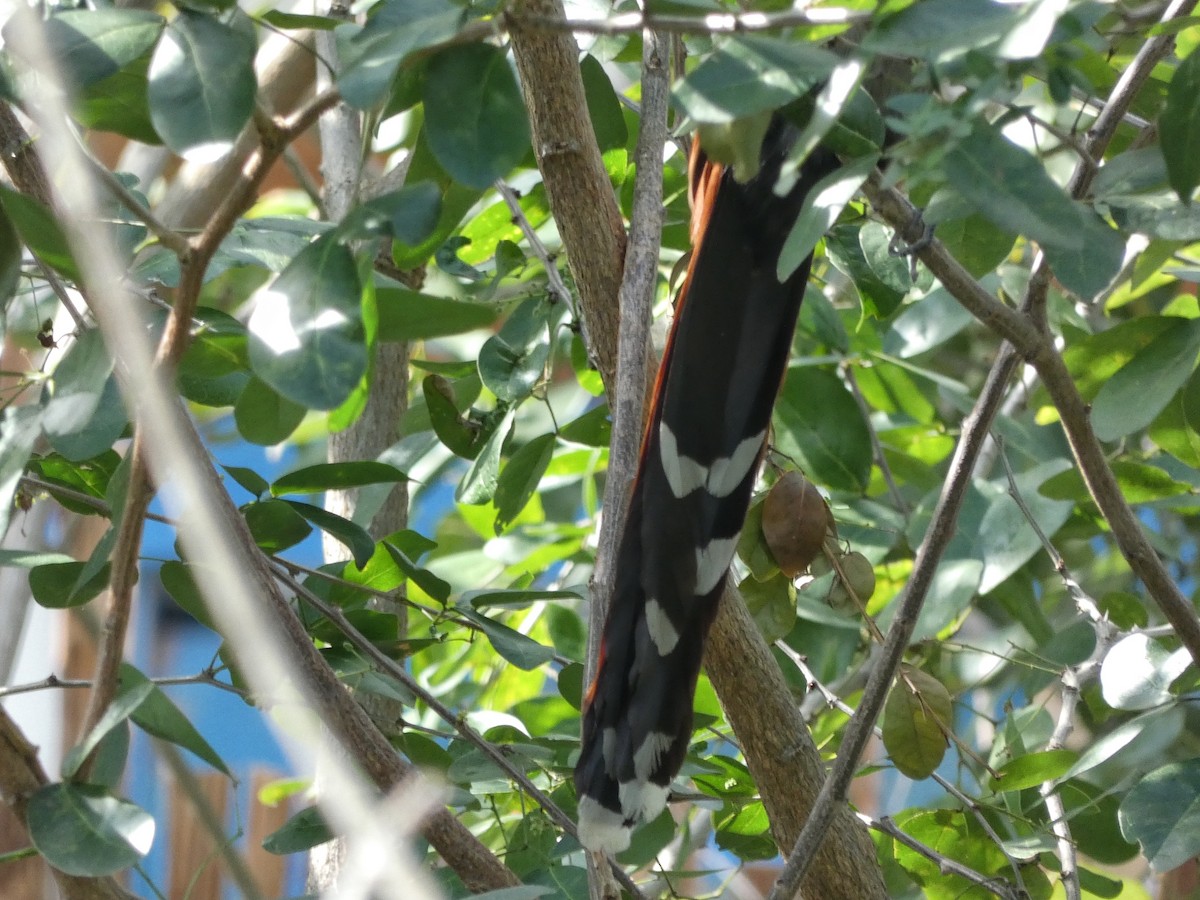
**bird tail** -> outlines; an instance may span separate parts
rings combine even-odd
[[[584,701],[582,748],[574,776],[579,800],[579,838],[587,849],[618,852],[628,846],[633,825],[656,817],[665,806],[671,781],[683,763],[692,732],[692,703],[706,635],[714,617],[766,443],[771,411],[788,361],[794,327],[810,270],[811,257],[782,283],[776,275],[781,249],[808,192],[837,162],[820,148],[804,162],[799,180],[782,196],[775,194],[779,173],[798,132],[777,115],[764,137],[759,173],[741,184],[728,168],[709,161],[695,140],[689,163],[693,217],[693,252],[659,370],[615,568],[615,584],[602,641],[597,673]]]

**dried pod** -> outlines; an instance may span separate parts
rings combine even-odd
[[[831,518],[827,504],[814,485],[797,472],[788,472],[770,489],[763,506],[762,530],[768,546],[782,572],[790,578],[794,578],[806,570],[814,559],[821,553],[824,540],[831,523]]]

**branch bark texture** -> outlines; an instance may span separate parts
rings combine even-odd
[[[585,337],[610,397],[616,395],[618,308],[617,303],[626,242],[621,215],[590,123],[579,63],[579,51],[572,34],[515,26],[511,32],[513,49],[530,119],[534,151],[581,299]],[[512,11],[519,16],[563,19],[565,15],[561,0],[517,0]]]

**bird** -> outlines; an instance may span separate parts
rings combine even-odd
[[[666,806],[671,782],[683,763],[691,737],[693,700],[707,634],[714,619],[768,439],[771,411],[787,366],[795,325],[812,264],[812,254],[786,279],[777,278],[779,254],[807,196],[821,178],[837,169],[837,158],[821,146],[809,153],[788,189],[776,194],[780,174],[800,132],[788,118],[776,112],[762,137],[759,171],[742,183],[730,167],[709,159],[696,136],[688,159],[693,249],[654,386],[615,565],[615,580],[594,679],[584,698],[581,748],[574,774],[578,803],[578,837],[585,849],[618,853],[628,847],[634,825],[656,818]]]

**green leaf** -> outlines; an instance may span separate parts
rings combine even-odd
[[[22,406],[10,405],[0,411],[0,538],[7,532],[17,490],[34,445],[40,434],[40,409],[34,404]]]
[[[104,737],[115,727],[129,718],[153,691],[154,685],[148,680],[138,684],[126,686],[119,690],[97,723],[81,741],[69,751],[62,763],[62,777],[69,779],[74,777],[84,762]]]
[[[319,493],[329,490],[342,490],[376,484],[405,482],[408,476],[393,466],[385,463],[374,461],[351,461],[343,462],[314,464],[283,475],[271,485],[271,493],[276,496],[293,493]]]
[[[726,807],[729,813],[714,818],[717,845],[723,850],[732,853],[742,860],[762,860],[774,858],[779,852],[769,832],[770,824],[763,802],[755,800],[739,807],[732,804]]]
[[[390,236],[406,244],[415,245],[424,241],[434,232],[441,214],[442,192],[433,181],[420,181],[374,198],[351,211],[336,233],[343,239],[361,239],[380,236]]]
[[[553,889],[548,886],[527,884],[515,887],[499,889],[473,895],[474,900],[533,900],[551,893]]]
[[[166,28],[150,62],[148,95],[152,122],[156,131],[170,149],[187,159],[199,162],[215,161],[230,150],[253,112],[257,87],[253,64],[257,43],[252,23],[243,16],[235,17],[236,26],[227,25],[212,16],[182,8]]]
[[[20,280],[22,251],[18,235],[3,206],[0,204],[0,309],[7,309]]]
[[[160,567],[160,579],[164,588],[176,603],[199,623],[211,629],[217,630],[201,593],[191,573],[191,567],[177,560],[169,560]]]
[[[148,144],[159,145],[163,143],[153,125],[148,96],[148,73],[151,56],[146,54],[120,71],[83,89],[78,96],[75,115],[80,124],[86,128],[116,133]]]
[[[73,283],[80,283],[81,276],[64,233],[55,217],[37,201],[0,185],[0,204],[27,247],[36,257]]]
[[[1193,205],[1183,205],[1174,196],[1164,194],[1155,196],[1140,197],[1135,201],[1112,202],[1113,219],[1126,231],[1141,233],[1158,240],[1191,242],[1200,239],[1200,207]]]
[[[510,434],[516,410],[510,409],[489,437],[458,486],[455,497],[456,501],[469,505],[479,505],[488,503],[494,497],[498,482],[499,469],[502,447]]]
[[[355,261],[350,249],[327,236],[306,247],[271,284],[257,293],[257,302],[250,320],[250,360],[256,374],[283,396],[304,407],[331,410],[341,404],[359,384],[367,370],[368,357],[362,307],[362,286]]]
[[[251,378],[248,368],[246,328],[240,321],[217,309],[205,308],[197,311],[202,327],[194,337],[180,362],[176,376],[180,390],[189,400],[203,405],[221,407],[233,405]]]
[[[864,49],[883,54],[937,59],[984,47],[995,42],[1017,23],[1020,10],[1014,6],[995,3],[990,0],[921,0],[878,22],[864,41]]]
[[[1168,744],[1173,743],[1182,729],[1184,714],[1180,706],[1169,706],[1148,711],[1120,725],[1112,731],[1089,742],[1069,770],[1061,776],[1064,781],[1091,771],[1129,748],[1139,739],[1157,734],[1166,738]]]
[[[42,428],[52,447],[69,460],[78,461],[89,459],[109,448],[122,434],[128,421],[115,379],[112,375],[113,361],[98,329],[89,329],[80,335],[55,370],[51,382],[42,393]]]
[[[232,477],[237,484],[249,493],[256,499],[260,499],[269,492],[270,485],[262,476],[252,469],[236,466],[220,466],[224,471]]]
[[[554,658],[555,653],[553,648],[542,644],[515,630],[468,607],[460,605],[457,608],[460,614],[479,627],[499,655],[512,664],[523,670],[533,670]]]
[[[1015,234],[994,225],[983,213],[976,212],[936,223],[936,233],[951,255],[974,277],[980,278],[994,271],[1005,260],[1012,249],[1015,239]],[[933,221],[927,216],[926,221],[933,226]]]
[[[429,146],[427,129],[422,127],[417,136],[408,172],[408,180],[415,182],[422,180],[434,181],[442,191],[442,210],[435,232],[428,238],[417,245],[408,245],[398,241],[393,241],[392,258],[399,269],[412,269],[425,265],[430,258],[441,252],[467,214],[474,208],[483,195],[483,191],[465,186],[452,178],[440,164]]]
[[[151,816],[135,804],[115,797],[101,786],[67,783],[47,784],[29,798],[27,816],[30,839],[50,865],[67,874],[85,877],[101,877],[114,874],[139,862],[149,850],[154,837],[155,823]]]
[[[153,47],[166,23],[160,15],[144,10],[99,7],[92,9],[67,10],[52,16],[45,24],[45,37],[49,49],[67,82],[74,85],[89,85],[111,76],[136,60]]]
[[[284,825],[264,838],[262,846],[266,851],[275,855],[287,855],[308,850],[331,840],[336,837],[324,819],[318,807],[309,807],[290,817]]]
[[[580,663],[572,663],[559,671],[557,682],[558,692],[576,710],[580,710],[582,705],[584,669]]]
[[[796,99],[829,75],[838,61],[834,55],[812,44],[759,35],[741,35],[726,40],[698,66],[677,83],[673,95],[673,104],[695,122],[718,124],[780,107]]]
[[[812,479],[833,489],[861,492],[867,484],[872,462],[872,453],[868,428],[858,404],[835,374],[813,367],[794,367],[789,370],[775,410],[775,450],[796,460]]]
[[[233,777],[223,760],[195,728],[184,713],[170,700],[166,694],[139,671],[130,665],[123,665],[120,673],[121,695],[128,691],[132,694],[141,694],[147,685],[151,689],[146,693],[142,702],[135,706],[131,714],[132,721],[149,734],[186,749],[221,773]]]
[[[403,573],[424,592],[437,601],[444,603],[448,600],[451,590],[450,584],[427,570],[417,565],[406,550],[395,542],[402,536],[398,534],[390,536],[383,543],[388,553]]]
[[[896,816],[896,823],[908,834],[941,855],[959,862],[984,875],[1009,874],[1011,863],[1002,850],[981,828],[960,811],[947,809],[928,810],[916,809]],[[917,881],[924,896],[930,900],[981,900],[992,895],[957,875],[945,874],[937,862],[898,842],[893,845],[894,859]]]
[[[1006,485],[993,484],[988,494],[988,505],[980,521],[970,556],[984,561],[984,571],[977,591],[987,594],[1013,574],[1037,553],[1042,552],[1042,544],[1037,534],[1029,524],[1025,514],[1011,497]],[[1017,475],[1016,482],[1027,507],[1044,534],[1051,538],[1070,517],[1073,507],[1072,502],[1049,499],[1038,493],[1038,485],[1072,465],[1067,459],[1059,458],[1038,465]]]
[[[518,608],[527,608],[537,601],[563,599],[561,600],[580,599],[582,595],[578,591],[568,590],[515,589],[487,589],[463,591],[458,602],[462,604],[468,603],[476,609],[491,607]]]
[[[449,381],[438,375],[428,375],[422,382],[422,393],[433,430],[439,440],[456,455],[473,460],[478,454],[485,439],[482,430],[476,423],[465,421],[458,408],[456,395]]]
[[[595,407],[561,428],[558,436],[565,441],[595,447],[607,447],[611,439],[612,422],[609,408],[606,403]]]
[[[1200,852],[1200,758],[1168,764],[1141,777],[1123,799],[1119,809],[1119,821],[1122,833],[1128,840],[1137,842],[1155,872],[1166,872],[1183,865]]]
[[[81,606],[93,599],[108,586],[111,566],[106,564],[82,586],[77,583],[86,565],[83,561],[38,566],[30,571],[29,582],[31,591],[36,602],[45,608],[60,609]]]
[[[489,327],[496,319],[498,312],[496,306],[427,295],[405,289],[384,287],[376,290],[379,313],[379,341],[413,341],[463,333]]]
[[[311,533],[312,528],[304,518],[285,501],[273,499],[253,502],[241,508],[247,524],[258,546],[269,554],[274,554],[293,546],[304,540]]]
[[[1123,322],[1107,330],[1071,340],[1062,356],[1083,398],[1090,402],[1121,367],[1125,365],[1140,351],[1173,327],[1179,320],[1164,316],[1143,316]]]
[[[480,350],[478,363],[480,376],[484,385],[495,394],[498,400],[507,403],[516,403],[528,397],[543,378],[550,351],[550,338],[548,316],[551,310],[541,298],[531,298],[517,307],[497,334],[488,339]]]
[[[712,162],[727,165],[733,170],[734,179],[745,184],[758,172],[761,160],[761,148],[772,117],[771,111],[764,111],[726,122],[712,124],[700,123],[697,133],[704,153]]]
[[[464,9],[449,0],[386,0],[373,9],[367,24],[351,43],[344,68],[337,84],[346,102],[361,109],[368,109],[382,102],[390,89],[402,62],[413,52],[448,40],[458,32],[464,20]]]
[[[355,564],[361,567],[365,567],[372,557],[375,547],[374,541],[365,529],[351,521],[317,506],[288,499],[287,503],[313,525],[334,537],[351,551]]]
[[[973,322],[973,316],[961,306],[946,289],[940,286],[916,302],[909,305],[892,321],[889,332],[885,334],[883,347],[885,352],[907,359],[936,348],[959,333]]]
[[[919,670],[904,665],[894,684],[885,705],[882,731],[884,746],[900,772],[915,780],[924,779],[935,771],[943,758],[948,744],[946,735],[953,721],[951,699],[948,691],[937,679]]]
[[[805,198],[797,220],[786,238],[777,267],[777,277],[782,281],[790,277],[813,251],[821,237],[828,231],[875,166],[879,156],[873,154],[853,161],[820,180]]]
[[[1179,65],[1172,76],[1167,92],[1166,103],[1159,118],[1160,143],[1170,183],[1182,202],[1188,205],[1200,180],[1200,156],[1194,150],[1200,143],[1200,54],[1193,50]]]
[[[1169,687],[1182,673],[1190,661],[1186,650],[1169,653],[1161,644],[1142,633],[1134,633],[1118,641],[1105,656],[1100,671],[1100,685],[1105,702],[1115,709],[1130,710],[1144,710],[1170,702],[1173,698]]]
[[[1098,438],[1105,441],[1117,439],[1150,425],[1190,377],[1200,350],[1200,319],[1168,319],[1172,324],[1141,350],[1102,386],[1092,403],[1092,423]]]
[[[429,61],[422,89],[428,145],[442,166],[455,180],[469,187],[482,190],[510,172],[529,151],[530,133],[521,93],[503,50],[490,44],[477,43],[445,48]]]
[[[264,446],[272,446],[286,440],[297,428],[307,412],[306,408],[282,396],[263,380],[251,377],[237,399],[234,409],[234,416],[238,431],[248,442]]]
[[[628,130],[619,98],[602,64],[592,54],[585,54],[581,62],[581,72],[589,115],[601,153],[617,148],[625,147],[628,141]]]
[[[999,792],[1019,791],[1057,780],[1072,767],[1078,757],[1076,751],[1065,749],[1057,749],[1038,752],[1020,756],[1000,768],[991,782],[992,789]]]
[[[949,183],[979,212],[1005,232],[1024,234],[1040,244],[1062,285],[1087,300],[1096,295],[1115,278],[1123,262],[1124,239],[1092,212],[1069,198],[1034,157],[1005,138],[997,128],[980,125],[945,156],[944,167]]]
[[[1131,504],[1147,503],[1192,492],[1193,488],[1190,484],[1176,480],[1158,466],[1146,464],[1124,459],[1116,459],[1109,464],[1116,477],[1125,501]],[[1045,481],[1038,489],[1039,493],[1048,498],[1080,502],[1090,498],[1081,473],[1074,467]]]
[[[883,282],[872,268],[863,251],[860,239],[861,225],[836,225],[824,234],[826,256],[835,267],[849,277],[862,303],[864,314],[870,314],[880,319],[886,319],[900,306],[904,298],[904,293],[896,290]]]
[[[497,533],[504,530],[524,508],[533,496],[553,456],[556,440],[554,434],[545,434],[533,439],[514,454],[499,476],[493,500],[497,510],[495,526]]]
[[[751,576],[740,583],[739,588],[755,623],[766,641],[770,643],[783,639],[790,633],[796,622],[796,602],[794,589],[790,580],[782,576],[760,581]]]
[[[72,558],[61,553],[46,551],[0,548],[0,567],[14,567],[30,569],[42,565],[69,562],[73,562]]]

